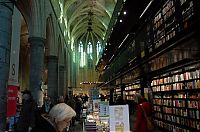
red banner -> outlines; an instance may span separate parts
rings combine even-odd
[[[9,116],[15,116],[16,114],[17,99],[17,87],[19,86],[15,86],[9,85],[8,87],[8,91],[7,106],[7,116],[11,117]]]

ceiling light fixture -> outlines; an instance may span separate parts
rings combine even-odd
[[[109,61],[110,62],[115,55],[113,54]]]
[[[129,35],[128,33],[122,42],[119,46],[118,49],[120,48]]]
[[[154,0],[151,0],[145,9],[142,13],[139,18],[141,19],[142,17],[148,9]]]

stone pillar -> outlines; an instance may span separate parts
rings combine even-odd
[[[7,104],[7,85],[9,73],[9,65],[11,40],[12,19],[13,9],[13,5],[12,3],[7,1],[8,0],[1,0],[0,3],[0,131],[2,131],[2,132],[6,130],[6,122]]]
[[[64,96],[64,76],[65,70],[64,66],[59,66],[59,91],[58,89],[59,96]]]
[[[48,56],[48,95],[51,99],[52,102],[55,103],[57,98],[58,98],[58,57],[56,56]]]
[[[39,101],[38,97],[38,93],[41,89],[42,77],[44,62],[44,47],[45,39],[41,37],[30,37],[28,40],[30,44],[31,48],[30,59],[30,89],[32,93],[34,99],[37,103]]]

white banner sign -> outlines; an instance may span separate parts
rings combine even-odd
[[[128,105],[117,105],[113,106],[109,106],[110,122],[110,132],[130,132],[129,116],[129,112]]]
[[[12,22],[12,35],[11,46],[10,59],[10,63],[9,76],[8,85],[18,86],[19,85],[18,82],[18,77],[19,63],[19,59],[20,43],[21,26],[21,15],[19,11],[15,6],[14,8],[14,12]]]

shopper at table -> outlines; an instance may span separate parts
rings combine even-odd
[[[64,103],[60,103],[56,105],[50,110],[50,111],[48,115],[45,116],[45,115],[40,116],[40,117],[37,122],[35,127],[30,131],[32,132],[62,132],[67,128],[69,127],[72,117],[76,116],[76,114],[74,110],[71,107]]]

